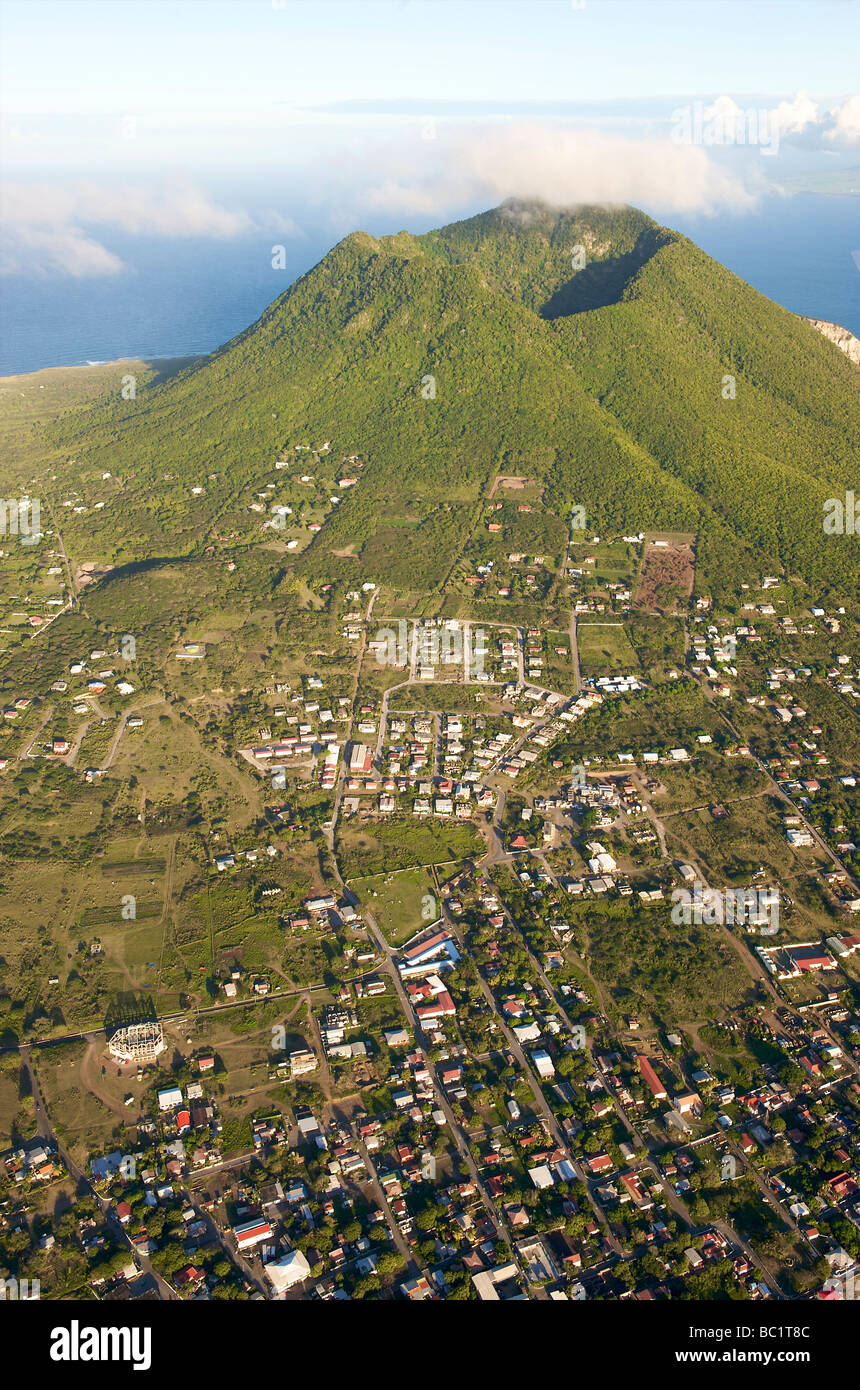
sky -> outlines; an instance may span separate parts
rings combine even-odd
[[[148,113],[165,106],[180,112],[263,112],[275,103],[319,104],[347,100],[382,102],[414,98],[505,102],[603,101],[610,97],[644,98],[679,93],[769,93],[779,96],[804,88],[835,97],[850,92],[857,79],[858,9],[848,0],[817,4],[802,0],[589,0],[583,5],[564,0],[309,0],[90,0],[8,0],[3,6],[5,104],[19,114]]]
[[[393,226],[437,223],[464,209],[519,194],[555,202],[626,201],[684,213],[747,212],[773,187],[829,186],[847,192],[860,165],[860,5],[850,0],[342,0],[4,0],[0,7],[0,160],[5,228],[0,246],[0,270],[13,273],[37,266],[74,276],[115,275],[122,266],[112,235],[235,238],[259,228],[283,237],[298,236],[309,214],[339,230],[389,216]]]

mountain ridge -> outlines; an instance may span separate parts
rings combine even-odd
[[[738,279],[684,237],[632,208],[556,208],[514,202],[417,237],[404,231],[382,239],[353,231],[268,307],[255,323],[208,358],[127,403],[113,400],[66,418],[56,439],[93,465],[135,470],[149,489],[143,510],[169,511],[181,549],[197,544],[189,500],[159,486],[158,461],[171,460],[188,480],[217,471],[204,536],[218,517],[246,535],[239,499],[244,484],[286,444],[298,439],[334,437],[337,448],[366,455],[363,477],[296,562],[306,573],[347,572],[351,563],[333,553],[350,547],[371,568],[381,562],[380,531],[406,510],[445,534],[437,573],[447,572],[456,557],[460,506],[475,507],[497,471],[536,473],[545,489],[545,506],[563,522],[573,505],[583,505],[594,529],[681,529],[707,533],[768,569],[781,565],[815,585],[855,583],[859,572],[850,537],[835,537],[821,553],[823,501],[851,487],[851,467],[860,447],[860,400],[854,366],[815,330]],[[126,560],[146,551],[146,526],[112,554]],[[433,587],[432,558],[417,545],[423,583]],[[705,574],[705,582],[731,582],[728,563]],[[572,265],[577,246],[585,249],[583,268]],[[421,395],[424,378],[433,380],[434,397]],[[722,394],[733,377],[735,396]]]

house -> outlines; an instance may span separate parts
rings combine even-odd
[[[827,951],[812,945],[799,945],[786,948],[786,953],[800,972],[808,972],[822,970],[832,970],[836,968],[836,962]]]
[[[400,1292],[411,1301],[423,1301],[434,1297],[433,1289],[426,1276],[422,1275],[400,1284]]]
[[[551,1188],[554,1184],[554,1178],[551,1168],[546,1164],[542,1164],[528,1169],[528,1174],[535,1188],[540,1189]]]
[[[432,1003],[416,1006],[416,1015],[422,1023],[427,1023],[441,1017],[454,1015],[456,1011],[453,1001],[447,990],[442,990],[435,998]]]
[[[613,1161],[608,1154],[600,1154],[588,1160],[588,1166],[591,1172],[594,1176],[611,1171],[614,1166]]]
[[[274,1234],[273,1228],[268,1221],[257,1218],[232,1227],[232,1232],[240,1251],[251,1248],[265,1240],[271,1239]]]
[[[174,1086],[157,1091],[157,1099],[160,1111],[166,1111],[174,1109],[182,1103],[183,1097],[181,1088]]]
[[[643,1055],[637,1055],[636,1060],[637,1066],[645,1082],[656,1100],[666,1100],[668,1095],[667,1090],[657,1076],[648,1058]]]
[[[283,1297],[288,1289],[310,1277],[310,1266],[304,1254],[299,1250],[294,1250],[276,1260],[266,1263],[263,1267],[264,1273],[271,1283],[276,1297]]]
[[[204,1269],[195,1267],[193,1264],[177,1271],[174,1277],[174,1281],[177,1287],[181,1288],[186,1287],[198,1287],[205,1281],[206,1273]]]
[[[512,1262],[472,1274],[472,1283],[481,1301],[525,1301],[526,1295],[519,1290],[518,1271],[516,1264]]]
[[[695,1115],[701,1114],[702,1108],[702,1102],[700,1097],[696,1092],[680,1094],[674,1097],[672,1103],[681,1114],[691,1113]]]
[[[289,1054],[289,1061],[291,1077],[296,1077],[316,1070],[318,1063],[316,1053],[311,1049],[297,1049]]]
[[[348,765],[350,773],[366,773],[370,770],[372,762],[372,752],[364,743],[351,743],[348,759]]]
[[[531,1052],[531,1059],[536,1071],[541,1079],[551,1079],[555,1074],[555,1068],[549,1055],[544,1049],[536,1049]]]
[[[409,1045],[410,1040],[410,1036],[405,1027],[397,1027],[384,1031],[383,1035],[386,1043],[389,1047]]]

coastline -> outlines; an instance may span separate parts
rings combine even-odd
[[[154,367],[164,367],[175,363],[174,370],[180,370],[182,367],[201,360],[210,354],[193,354],[170,356],[125,356],[100,360],[89,360],[83,363],[65,364],[56,364],[22,372],[0,375],[0,383],[11,383],[45,374],[94,371],[112,367],[135,365],[144,369]]]

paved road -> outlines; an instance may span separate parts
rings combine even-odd
[[[384,1214],[391,1238],[406,1265],[406,1277],[410,1278],[422,1275],[429,1278],[427,1270],[418,1263],[403,1234],[393,1214],[385,1192],[379,1180],[378,1173],[365,1142],[361,1138],[355,1125],[351,1122],[348,1127],[367,1171],[377,1204]]]
[[[688,1212],[660,1171],[659,1166],[651,1151],[651,1144],[643,1138],[625,1111],[620,1101],[607,1087],[601,1071],[596,1065],[593,1052],[593,1043],[587,1039],[587,1047],[594,1067],[619,1117],[627,1128],[638,1148],[644,1148],[648,1153],[647,1165],[659,1181],[673,1209],[690,1228],[691,1222]],[[774,1278],[750,1245],[729,1223],[715,1221],[710,1223],[743,1251],[751,1265],[759,1270],[769,1281],[774,1282]],[[557,998],[548,978],[536,958],[532,956],[533,962],[545,987],[556,1000],[561,1014],[568,1028],[572,1027],[570,1020]],[[556,875],[543,856],[538,854],[558,892],[562,891]]]
[[[21,1061],[28,1074],[36,1107],[37,1131],[40,1137],[53,1142],[69,1174],[78,1189],[82,1189],[95,1200],[106,1223],[117,1243],[127,1245],[140,1271],[153,1282],[163,1300],[172,1301],[178,1298],[176,1292],[152,1266],[149,1258],[138,1251],[133,1245],[110,1200],[101,1196],[90,1181],[75,1163],[55,1133],[45,1106],[31,1058],[29,1045],[24,1044],[20,1049]]]
[[[239,1250],[234,1237],[228,1235],[205,1209],[198,1204],[190,1190],[186,1186],[183,1190],[185,1196],[199,1218],[206,1224],[209,1235],[217,1241],[228,1260],[240,1270],[246,1280],[268,1299],[272,1298],[272,1291],[261,1272],[259,1274]]]
[[[579,1180],[585,1185],[594,1216],[602,1227],[606,1239],[615,1253],[621,1255],[622,1247],[612,1232],[602,1208],[594,1197],[589,1184],[589,1180],[582,1167],[572,1156],[539,1085],[540,1098],[539,1107],[542,1113],[551,1115],[553,1133],[563,1150],[569,1157]],[[538,960],[534,955],[524,935],[504,902],[503,898],[499,895],[502,911],[509,925],[519,936],[533,969],[551,998],[555,1000],[561,1017],[566,1027],[573,1035],[574,1025],[556,997],[555,992]],[[535,1078],[531,1067],[526,1063],[523,1051],[513,1036],[509,1034],[503,1022],[503,1027],[515,1046],[515,1054],[519,1057],[524,1068],[524,1073],[534,1089]],[[495,1010],[495,1000],[490,996]]]

